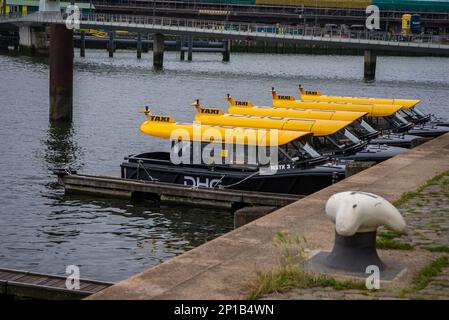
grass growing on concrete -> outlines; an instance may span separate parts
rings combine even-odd
[[[444,268],[449,267],[449,261],[448,256],[442,256],[433,261],[418,272],[414,280],[414,284],[411,288],[405,289],[401,291],[400,296],[404,297],[405,295],[410,294],[416,293],[426,288],[430,281],[435,277],[441,274]]]
[[[432,252],[449,253],[449,246],[438,246],[434,247],[428,247],[424,249],[426,249],[431,252]]]
[[[407,192],[402,195],[399,199],[393,202],[393,205],[396,207],[400,206],[406,203],[417,196],[419,193],[419,191],[415,192]]]
[[[440,184],[445,186],[449,186],[449,171],[446,171],[436,176],[429,180],[423,185],[418,188],[417,191],[404,193],[400,198],[393,203],[396,207],[400,206],[404,204],[414,198],[427,187],[433,185]]]
[[[393,239],[400,237],[402,234],[392,231],[386,231],[382,232],[379,232],[376,241],[376,246],[378,249],[391,250],[413,250],[413,245],[401,243]]]
[[[413,250],[413,246],[409,244],[400,243],[400,242],[389,239],[385,239],[379,238],[381,239],[377,239],[376,243],[377,249],[390,250]]]
[[[415,285],[413,289],[417,290],[421,290],[426,287],[432,278],[437,276],[442,273],[443,269],[444,268],[449,266],[449,260],[447,256],[443,256],[438,258],[431,263],[427,266],[422,269],[417,275]]]
[[[277,232],[274,239],[274,244],[281,253],[280,265],[278,268],[268,271],[257,271],[255,280],[250,286],[251,292],[246,298],[252,300],[258,299],[264,295],[274,293],[283,292],[290,289],[297,288],[330,287],[339,290],[352,289],[363,290],[367,290],[365,283],[361,281],[347,280],[341,281],[328,276],[314,274],[304,269],[305,257],[303,247],[306,240],[296,236],[292,236],[287,232]]]

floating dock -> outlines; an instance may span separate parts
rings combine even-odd
[[[229,209],[233,212],[241,208],[249,206],[283,207],[298,200],[303,197],[299,195],[279,194],[223,189],[195,188],[190,186],[160,182],[142,181],[106,176],[96,176],[76,174],[58,174],[59,181],[65,188],[66,194],[86,194],[133,199],[151,200],[162,203],[181,204],[185,205],[190,204],[203,207],[217,207]]]
[[[114,284],[97,281],[80,279],[80,285],[79,290],[71,290],[66,288],[66,277],[44,274],[8,269],[0,269],[0,296],[6,296],[30,299],[55,300],[69,299],[71,300],[82,299],[107,288]]]

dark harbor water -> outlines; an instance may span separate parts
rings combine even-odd
[[[190,249],[231,230],[232,218],[228,212],[180,207],[152,207],[148,204],[120,200],[65,196],[52,173],[54,167],[69,165],[83,173],[96,174],[117,170],[124,156],[134,153],[167,148],[167,142],[145,136],[138,131],[144,117],[136,111],[146,104],[156,113],[173,116],[179,121],[190,121],[195,113],[190,104],[195,98],[201,98],[204,104],[216,107],[228,107],[224,98],[227,92],[240,99],[252,99],[257,105],[269,105],[271,101],[270,89],[273,85],[279,92],[297,95],[297,85],[300,81],[306,88],[319,89],[328,94],[414,98],[422,99],[421,110],[449,117],[449,59],[420,57],[378,57],[377,82],[368,84],[361,81],[363,57],[338,56],[233,54],[230,63],[222,63],[218,54],[194,54],[194,62],[180,62],[177,53],[167,52],[165,56],[165,71],[156,73],[151,70],[151,54],[138,61],[134,52],[117,52],[113,59],[108,59],[106,51],[88,51],[85,59],[76,58],[74,96],[74,120],[72,125],[50,125],[48,121],[48,68],[45,60],[26,57],[0,56],[0,266],[38,272],[64,274],[67,265],[80,265],[82,277],[110,281],[118,281]]]

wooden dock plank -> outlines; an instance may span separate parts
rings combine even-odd
[[[65,187],[67,193],[84,193],[117,196],[131,197],[133,193],[151,194],[159,196],[162,202],[193,204],[200,206],[207,206],[231,208],[234,203],[257,206],[272,206],[279,207],[287,205],[303,197],[298,195],[267,193],[237,190],[221,189],[197,188],[176,184],[160,182],[145,181],[141,181],[112,177],[71,174],[60,177],[60,180]]]
[[[41,299],[80,299],[102,290],[113,284],[104,282],[91,280],[80,279],[80,290],[70,290],[66,288],[66,277],[43,274],[34,273],[23,271],[7,269],[0,269],[0,294],[14,296]]]

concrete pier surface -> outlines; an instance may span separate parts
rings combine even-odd
[[[355,190],[370,192],[377,194],[392,202],[399,199],[404,193],[413,191],[435,176],[449,170],[449,133],[405,153],[386,161],[263,217],[179,256],[136,275],[90,297],[87,299],[243,299],[249,294],[249,282],[256,276],[256,270],[269,270],[277,266],[279,261],[279,253],[273,245],[273,238],[278,231],[284,231],[306,237],[307,241],[305,251],[310,254],[319,250],[331,250],[334,239],[334,225],[325,217],[324,207],[328,198],[335,193],[344,191]],[[406,252],[379,250],[381,258],[387,260],[391,258],[398,260],[406,268],[400,277],[401,281],[410,281],[415,272],[431,261],[435,256],[427,251],[414,250],[413,253]]]

